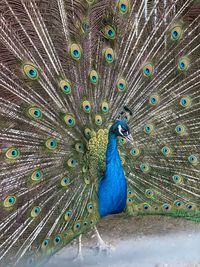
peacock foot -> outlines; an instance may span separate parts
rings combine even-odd
[[[84,258],[82,254],[82,242],[81,241],[82,235],[80,235],[78,239],[78,251],[77,255],[74,259],[73,261],[76,262],[83,262]]]
[[[83,253],[78,253],[76,257],[75,257],[73,261],[76,262],[83,262],[84,258],[82,254]]]
[[[110,255],[113,250],[114,252],[115,248],[115,247],[110,244],[107,243],[102,240],[104,242],[98,242],[96,247],[94,248],[97,252],[99,254],[103,254],[101,253],[108,255]]]
[[[115,247],[110,244],[106,243],[101,237],[96,227],[95,228],[96,235],[98,239],[98,241],[97,246],[94,248],[97,252],[99,254],[103,253],[107,255],[110,255],[113,250],[114,252],[115,248]]]

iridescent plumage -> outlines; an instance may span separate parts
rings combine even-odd
[[[0,265],[29,266],[38,266],[77,237],[93,229],[102,217],[108,214],[122,212],[132,216],[156,214],[176,217],[178,216],[200,222],[200,180],[199,176],[200,90],[200,21],[198,1],[188,0],[159,1],[117,0],[53,0],[49,1],[33,0],[0,0],[0,164],[1,199],[0,214]],[[125,123],[133,136],[133,141],[129,143],[126,137]]]
[[[129,130],[127,125],[123,121],[117,120],[111,127],[109,131],[108,138],[108,143],[106,153],[106,163],[105,172],[104,176],[100,178],[98,193],[99,213],[101,217],[111,214],[115,214],[123,212],[126,206],[127,192],[127,185],[121,160],[118,150],[117,145],[117,136],[121,134],[117,131],[119,126],[123,126]]]

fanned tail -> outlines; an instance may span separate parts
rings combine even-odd
[[[128,107],[122,115],[129,124],[135,142],[131,146],[125,139],[119,138],[119,149],[128,183],[127,204],[127,212],[132,215],[143,214],[159,214],[177,216],[200,221],[199,137],[200,127],[199,111],[200,107],[200,77],[199,72],[200,44],[200,17],[197,13],[198,2],[190,0],[136,1],[121,0],[117,1],[94,1],[62,0],[42,1],[36,0],[22,1],[1,0],[0,31],[1,46],[0,53],[0,112],[1,186],[0,261],[4,264],[35,266],[41,263],[80,234],[90,230],[99,220],[97,195],[98,181],[105,169],[105,154],[109,125],[119,114],[124,106]]]
[[[143,214],[159,214],[184,217],[196,221],[200,221],[200,213],[199,209],[200,199],[199,158],[199,110],[200,106],[199,91],[200,76],[199,75],[200,57],[199,15],[194,15],[197,5],[191,6],[191,1],[184,1],[181,6],[177,2],[171,5],[164,6],[156,5],[152,6],[150,10],[140,9],[138,25],[143,25],[138,30],[138,37],[131,43],[134,47],[130,53],[135,54],[135,60],[132,58],[127,75],[131,75],[131,89],[129,95],[126,99],[126,105],[132,110],[133,114],[130,123],[134,140],[133,148],[126,144],[125,163],[125,167],[129,186],[127,202],[127,212],[132,215]],[[148,24],[141,23],[143,16]],[[153,26],[149,33],[148,23]],[[159,12],[163,15],[155,16]],[[170,16],[174,13],[173,18]]]

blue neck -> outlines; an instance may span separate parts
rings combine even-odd
[[[121,161],[118,150],[117,145],[117,139],[116,135],[111,132],[109,132],[108,141],[108,143],[106,153],[106,170],[108,166],[112,163],[116,163],[121,166]],[[111,177],[106,177],[107,179]]]
[[[125,208],[126,204],[127,190],[127,186],[125,177],[119,154],[117,147],[117,137],[111,132],[109,132],[108,142],[106,154],[106,168],[104,176],[100,181],[98,193],[99,201],[99,213],[101,217],[122,212]]]

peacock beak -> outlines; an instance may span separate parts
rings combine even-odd
[[[133,138],[131,134],[130,134],[124,137],[128,140],[128,141],[132,143],[133,142]]]

